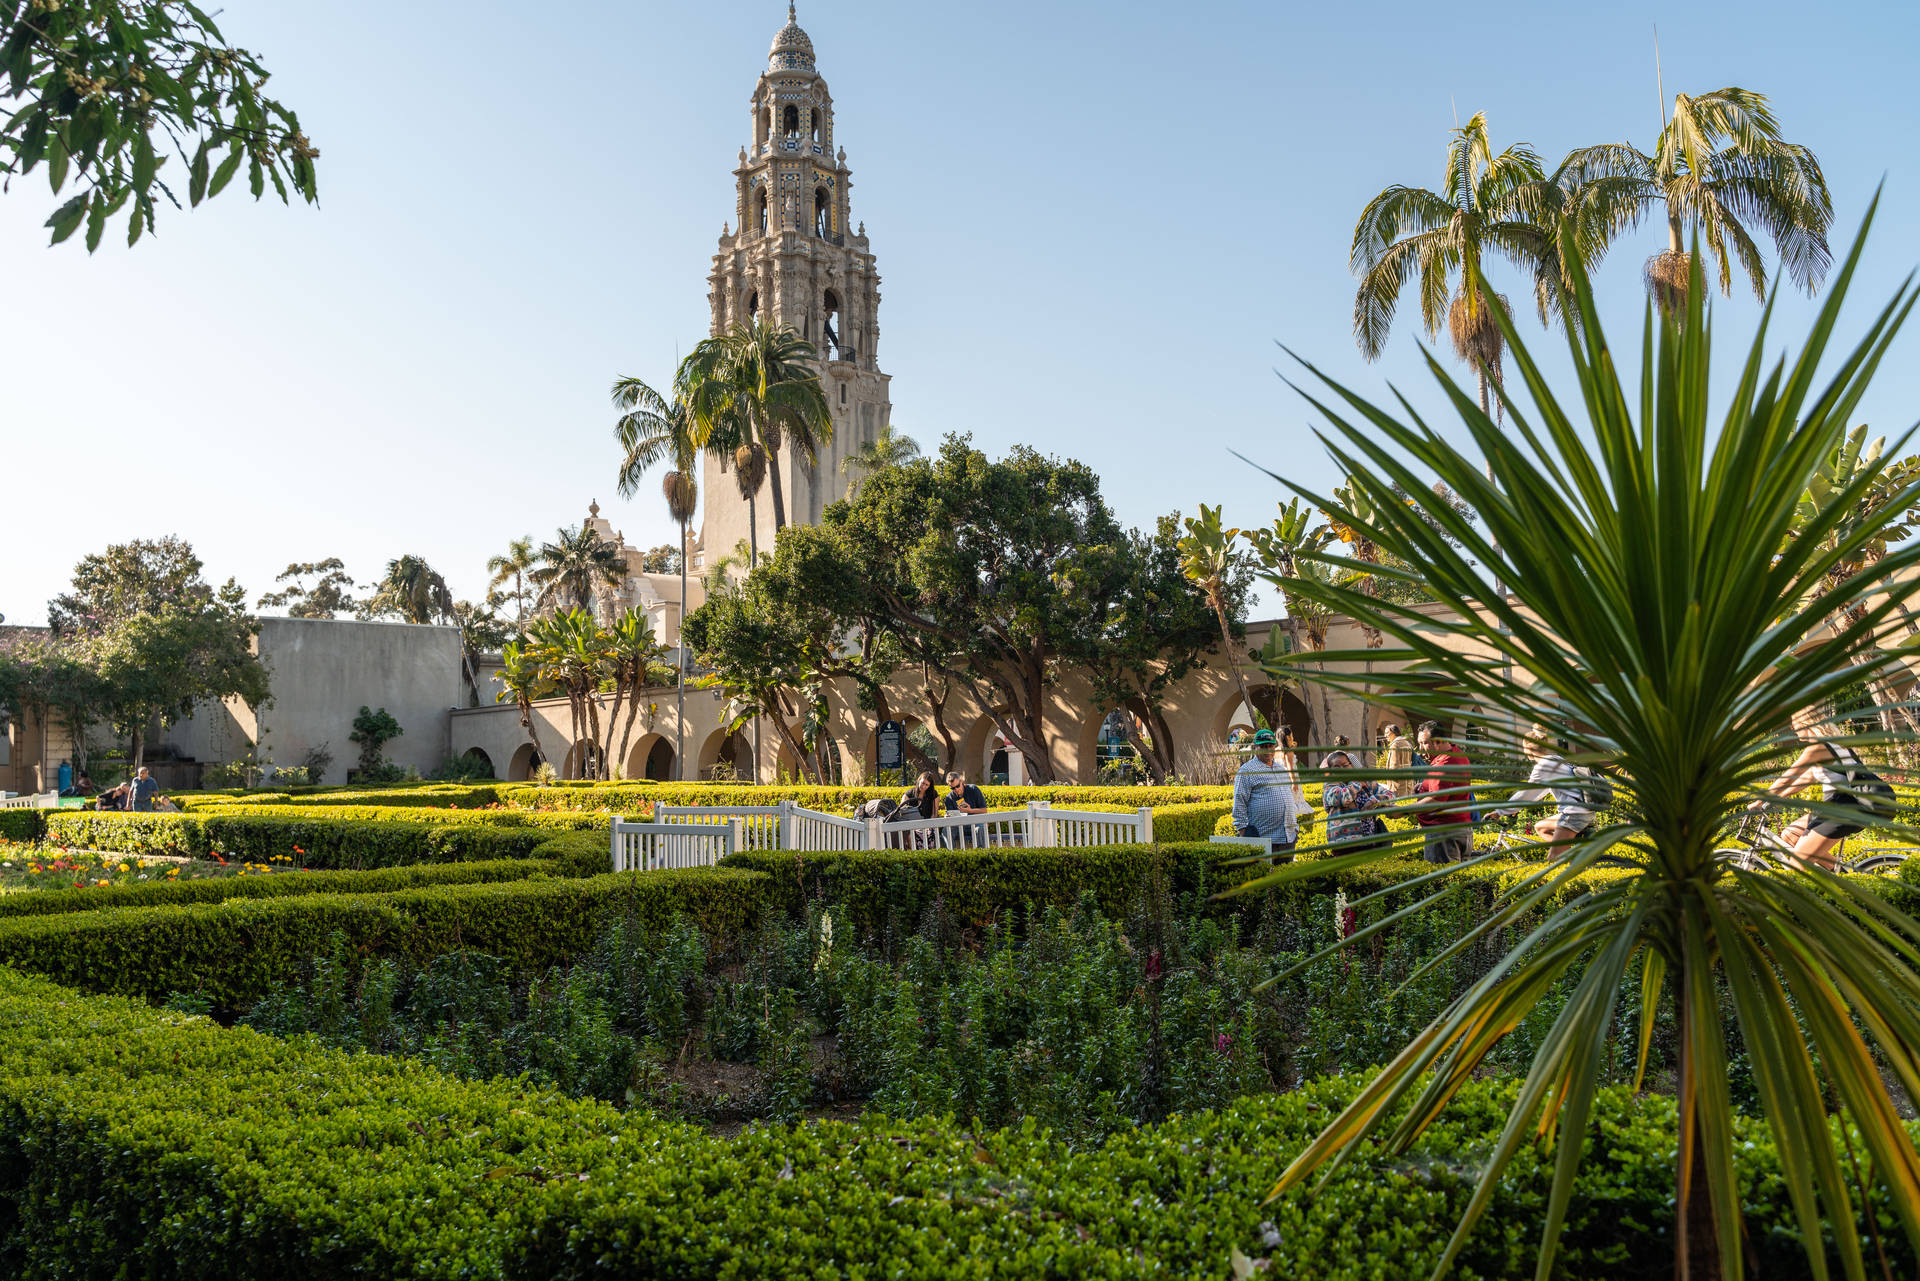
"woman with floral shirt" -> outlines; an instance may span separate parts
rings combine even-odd
[[[1385,817],[1379,812],[1393,808],[1395,797],[1392,788],[1385,783],[1356,778],[1333,777],[1323,784],[1322,802],[1327,814],[1327,841],[1330,846],[1359,840],[1376,835],[1375,823]],[[1322,760],[1322,768],[1331,771],[1353,771],[1356,767],[1350,752],[1336,750],[1328,753]]]

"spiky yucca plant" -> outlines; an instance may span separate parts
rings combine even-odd
[[[1330,424],[1329,450],[1368,508],[1335,495],[1309,497],[1415,570],[1403,577],[1429,599],[1425,610],[1310,578],[1287,585],[1386,633],[1392,648],[1311,656],[1342,665],[1327,678],[1371,685],[1377,701],[1439,720],[1473,717],[1492,730],[1539,721],[1565,728],[1576,754],[1631,782],[1633,817],[1596,828],[1563,861],[1538,863],[1500,895],[1490,916],[1448,953],[1529,920],[1516,947],[1414,1039],[1284,1172],[1276,1195],[1380,1136],[1402,1151],[1436,1118],[1496,1045],[1565,981],[1567,990],[1435,1275],[1450,1267],[1521,1144],[1558,1144],[1537,1267],[1546,1278],[1570,1200],[1622,981],[1641,979],[1641,1073],[1657,1011],[1670,1005],[1678,1033],[1677,1276],[1699,1278],[1741,1275],[1741,1222],[1726,1050],[1730,1030],[1745,1048],[1814,1275],[1865,1276],[1857,1203],[1828,1130],[1829,1099],[1854,1126],[1909,1238],[1920,1241],[1920,1164],[1880,1072],[1920,1098],[1920,925],[1859,881],[1821,871],[1754,873],[1715,858],[1716,842],[1781,764],[1789,717],[1897,661],[1880,643],[1920,549],[1898,547],[1816,601],[1813,589],[1876,533],[1845,526],[1884,466],[1855,472],[1817,512],[1797,511],[1812,475],[1835,446],[1916,295],[1909,277],[1850,353],[1827,350],[1860,250],[1856,244],[1796,359],[1766,366],[1764,319],[1724,413],[1709,412],[1710,334],[1696,253],[1683,323],[1647,316],[1638,389],[1623,384],[1573,245],[1566,244],[1580,320],[1566,332],[1580,399],[1563,404],[1503,312],[1496,312],[1529,405],[1510,398],[1506,432],[1434,360],[1428,365],[1486,460],[1467,456],[1416,418],[1411,423],[1323,376],[1306,397]],[[1391,848],[1294,864],[1246,887],[1252,891],[1389,857]],[[1395,494],[1425,495],[1436,477],[1480,515],[1478,527],[1447,506]],[[1626,854],[1632,870],[1579,882],[1600,858]],[[1431,897],[1356,933],[1347,946],[1433,901]],[[1437,868],[1425,887],[1441,896],[1460,865]],[[1718,992],[1726,992],[1734,1018],[1724,1027]],[[1822,1216],[1837,1227],[1823,1247]]]

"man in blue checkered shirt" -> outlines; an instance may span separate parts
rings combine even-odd
[[[1272,731],[1260,730],[1254,735],[1252,756],[1241,765],[1235,776],[1232,815],[1233,828],[1237,834],[1267,838],[1274,850],[1290,850],[1297,842],[1298,822],[1294,796],[1295,780],[1290,770],[1276,761],[1277,740]]]

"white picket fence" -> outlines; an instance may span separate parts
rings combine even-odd
[[[843,850],[868,848],[865,821],[809,810],[790,800],[764,806],[691,807],[657,806],[654,812],[654,822],[689,824],[712,824],[739,821],[744,832],[744,849]]]
[[[612,824],[611,851],[613,872],[648,871],[714,866],[725,856],[743,848],[743,829],[740,820],[701,824],[650,822],[628,822],[616,818]]]
[[[1022,809],[899,821],[852,819],[807,809],[790,800],[767,806],[656,807],[653,823],[613,823],[613,866],[615,871],[709,865],[735,849],[813,851],[950,848],[1084,848],[1110,844],[1149,843],[1153,840],[1152,812],[1147,806],[1128,812],[1054,810],[1048,802],[1032,802]],[[672,836],[690,829],[732,833],[725,843],[716,839],[695,848],[672,845]],[[648,850],[672,849],[667,861],[655,861]]]
[[[59,797],[57,792],[50,791],[46,793],[15,796],[8,796],[0,801],[0,809],[51,809],[58,808]]]

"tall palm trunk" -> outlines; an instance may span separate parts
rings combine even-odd
[[[752,760],[749,773],[749,782],[756,785],[760,782],[758,775],[761,743],[761,722],[760,711],[756,702],[752,722]],[[757,538],[757,498],[749,494],[749,575],[758,565]],[[776,464],[770,455],[767,468],[771,476],[775,473]],[[778,495],[778,484],[776,476],[774,493]]]
[[[768,450],[768,477],[773,507],[775,534],[787,524],[786,520],[783,485],[777,451]]]
[[[680,547],[680,612],[678,625],[676,666],[677,670],[676,689],[677,708],[675,761],[677,777],[682,782],[686,781],[685,758],[685,680],[687,668],[684,628],[687,598],[687,568],[686,541],[687,523],[683,520],[680,524],[682,537]]]

